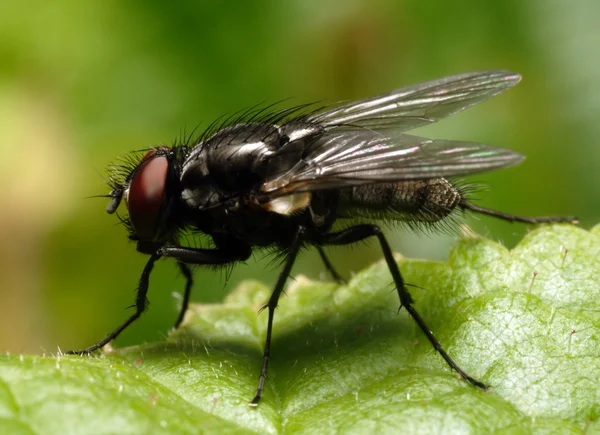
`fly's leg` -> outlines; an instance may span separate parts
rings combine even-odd
[[[264,308],[268,308],[268,324],[263,359],[262,367],[256,394],[250,403],[250,406],[257,406],[261,398],[264,388],[270,355],[270,350],[274,312],[283,289],[304,239],[305,230],[304,227],[299,227],[291,246],[288,251],[284,266],[281,272],[268,302]]]
[[[136,312],[117,328],[109,334],[102,340],[87,348],[82,350],[67,351],[66,354],[73,354],[82,355],[91,353],[103,347],[115,338],[132,323],[140,317],[147,305],[147,299],[146,297],[149,284],[149,278],[155,262],[160,258],[160,254],[156,253],[151,255],[143,270],[138,287],[135,306]]]
[[[182,305],[177,319],[174,325],[173,330],[178,329],[184,318],[188,308],[190,296],[193,284],[193,278],[192,273],[189,267],[185,263],[177,262],[178,266],[180,270],[184,276],[186,280],[186,284],[183,296]]]
[[[340,284],[345,284],[346,282],[336,270],[325,253],[322,247],[317,245],[317,249],[320,256],[325,266],[325,267],[333,279]]]
[[[491,216],[511,222],[518,222],[534,224],[543,223],[569,223],[578,224],[578,218],[571,216],[555,216],[529,217],[519,216],[501,212],[477,206],[463,199],[461,199],[458,205],[464,210],[469,210],[477,213]]]
[[[241,246],[236,249],[197,249],[178,247],[163,247],[158,249],[156,253],[152,254],[145,266],[141,276],[137,291],[136,302],[135,306],[136,310],[127,320],[102,340],[95,344],[85,349],[65,352],[67,354],[75,354],[79,355],[88,354],[103,347],[115,338],[132,323],[139,318],[144,311],[147,305],[147,299],[146,297],[149,285],[149,278],[155,262],[162,257],[170,257],[176,259],[180,263],[204,265],[217,265],[230,263],[247,259],[250,255],[250,248]],[[184,306],[187,310],[187,303],[191,289],[191,273],[187,276],[186,272],[190,272],[186,265],[181,269],[188,280],[184,297]],[[186,310],[181,310],[180,316],[181,318]]]
[[[183,320],[188,307],[191,292],[193,284],[193,276],[188,264],[205,265],[209,264],[214,265],[226,264],[238,261],[246,260],[251,254],[249,247],[235,244],[223,245],[216,249],[209,250],[178,247],[164,247],[159,250],[162,256],[173,258],[178,261],[178,266],[186,279],[186,284],[181,309],[173,329],[177,329]]]
[[[413,319],[424,333],[435,349],[452,369],[456,371],[459,375],[473,385],[486,390],[486,385],[470,376],[461,369],[451,358],[446,352],[430,330],[425,322],[412,305],[413,300],[410,294],[406,288],[398,266],[393,257],[392,252],[388,243],[378,226],[365,224],[354,226],[343,231],[323,235],[319,240],[320,245],[345,245],[357,242],[373,236],[377,238],[384,255],[384,257],[395,284],[400,299],[401,307],[405,308]]]

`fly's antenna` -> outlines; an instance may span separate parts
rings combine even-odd
[[[109,195],[105,194],[106,195],[92,195],[84,197],[84,199],[99,198],[112,198],[112,196],[108,194]]]

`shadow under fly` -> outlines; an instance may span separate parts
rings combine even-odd
[[[483,389],[486,385],[465,373],[444,350],[417,311],[388,243],[379,226],[371,223],[353,224],[341,231],[332,230],[334,223],[356,217],[405,221],[412,225],[441,223],[460,210],[493,216],[503,220],[531,223],[576,221],[574,217],[521,217],[473,205],[460,188],[446,178],[488,171],[517,164],[524,158],[514,151],[477,143],[429,139],[406,134],[408,130],[430,124],[501,93],[519,82],[520,75],[499,70],[462,74],[406,87],[370,99],[316,109],[308,104],[278,111],[268,107],[255,107],[214,123],[194,141],[189,137],[170,147],[160,146],[132,153],[110,168],[108,213],[114,213],[124,197],[129,217],[121,218],[139,252],[150,255],[139,280],[134,314],[102,340],[86,349],[67,352],[73,354],[86,354],[101,348],[115,338],[142,314],[146,307],[149,281],[155,262],[163,257],[173,258],[186,279],[182,308],[174,326],[179,327],[187,308],[193,280],[190,265],[225,266],[246,260],[255,248],[275,249],[281,255],[283,266],[268,303],[268,324],[261,371],[256,394],[249,404],[257,405],[263,392],[271,353],[271,341],[275,308],[299,251],[308,245],[317,249],[327,269],[335,279],[342,281],[322,249],[326,246],[352,244],[371,237],[377,239],[394,282],[400,302],[447,364],[473,385]],[[183,232],[209,235],[215,245],[211,250],[181,246]]]

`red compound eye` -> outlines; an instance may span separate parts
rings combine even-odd
[[[131,223],[137,235],[141,240],[150,241],[154,239],[156,235],[158,222],[165,192],[166,179],[168,170],[168,161],[165,155],[160,155],[153,158],[157,151],[151,151],[147,153],[132,179],[129,186],[127,206]]]

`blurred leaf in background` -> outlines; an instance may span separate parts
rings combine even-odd
[[[0,220],[0,351],[37,352],[90,345],[126,318],[145,259],[130,245],[116,218],[105,214],[105,201],[86,197],[108,193],[102,178],[106,164],[125,152],[159,144],[169,144],[185,131],[208,125],[217,117],[262,102],[274,102],[290,97],[289,104],[362,98],[418,82],[463,72],[501,68],[523,73],[524,82],[502,96],[425,130],[423,135],[481,142],[515,149],[529,157],[521,166],[468,179],[491,187],[478,195],[483,205],[522,215],[576,214],[587,228],[600,219],[598,198],[600,150],[597,143],[600,132],[600,58],[593,55],[600,44],[600,4],[591,0],[572,2],[546,0],[490,2],[401,1],[391,0],[207,2],[93,2],[32,0],[28,2],[9,1],[0,3],[0,145],[4,153],[0,168],[2,212]],[[177,299],[171,293],[182,291],[183,281],[171,263],[164,261],[152,279],[150,311],[118,340],[119,345],[160,339],[175,320]],[[198,302],[220,301],[241,278],[252,277],[272,283],[277,271],[259,252],[247,265],[237,267],[228,281],[224,273],[198,269],[193,297]],[[415,235],[390,229],[397,249],[407,256],[444,258],[457,234]],[[529,228],[485,219],[468,219],[476,230],[512,246]],[[347,274],[381,256],[374,245],[353,250],[334,249],[333,259]],[[295,270],[318,278],[323,267],[314,255],[305,253]]]

